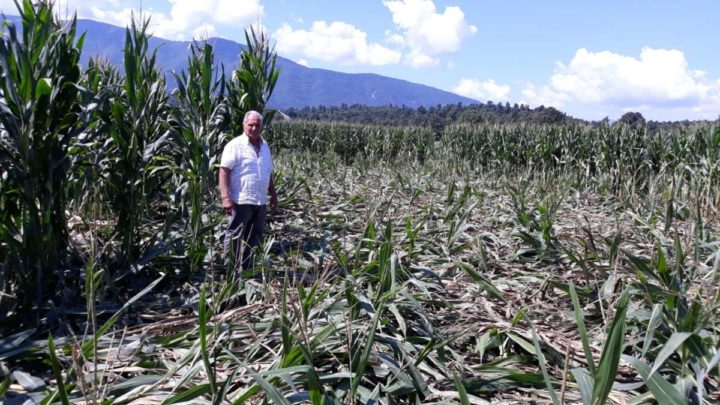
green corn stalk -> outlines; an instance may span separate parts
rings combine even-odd
[[[123,81],[117,68],[108,61],[101,58],[91,58],[88,62],[88,66],[83,72],[80,84],[84,90],[81,94],[81,103],[88,115],[87,120],[88,124],[83,133],[75,139],[70,149],[71,169],[69,176],[68,194],[72,201],[72,211],[82,215],[97,218],[108,215],[107,208],[108,196],[103,194],[103,185],[105,181],[102,175],[105,156],[106,130],[103,117],[109,117],[111,113],[111,101],[119,91]]]
[[[60,362],[56,354],[56,350],[52,334],[49,334],[47,343],[50,360],[52,371],[57,383],[57,393],[60,397],[61,403],[64,405],[68,405],[70,404],[64,380],[62,374],[62,367]],[[49,398],[54,398],[55,394],[54,392]]]
[[[533,339],[533,345],[538,361],[539,365],[541,369],[548,393],[552,400],[554,405],[560,404],[560,400],[559,400],[553,387],[553,382],[545,364],[545,357],[542,351],[540,344],[539,338],[536,331],[533,323],[526,317],[526,319],[530,325]]]
[[[214,63],[214,54],[212,46],[208,43],[201,45],[194,43],[191,47],[188,62],[188,72],[174,73],[177,83],[175,98],[177,105],[172,110],[171,124],[174,134],[171,140],[175,163],[176,192],[182,204],[183,213],[187,220],[187,253],[192,273],[199,268],[208,250],[205,235],[211,228],[211,224],[203,222],[203,214],[207,212],[207,207],[213,207],[213,191],[215,187],[215,166],[221,152],[222,134],[224,127],[222,118],[225,113],[225,105],[223,101],[225,91],[222,68],[219,72]]]
[[[605,342],[601,355],[593,380],[592,399],[591,403],[594,405],[605,403],[612,388],[619,364],[620,359],[624,346],[624,336],[627,324],[626,321],[626,315],[629,299],[629,291],[626,289],[622,294],[618,303],[615,308],[616,312],[608,332],[608,337]]]
[[[137,24],[134,18],[126,32],[124,59],[125,78],[121,91],[113,100],[110,106],[110,115],[104,117],[104,125],[109,137],[106,143],[107,153],[103,176],[108,179],[106,187],[111,208],[116,218],[115,231],[121,244],[122,262],[127,265],[134,264],[148,247],[143,242],[144,231],[151,210],[150,201],[161,189],[163,167],[157,161],[169,135],[167,128],[168,97],[163,76],[156,68],[156,49],[150,53],[148,29],[149,19]]]
[[[215,370],[210,361],[210,355],[208,352],[208,333],[207,329],[209,321],[212,315],[212,311],[206,304],[206,287],[203,283],[200,294],[200,298],[198,306],[199,316],[198,323],[199,321],[200,349],[203,363],[209,380],[210,390],[214,397],[217,393],[217,386]]]
[[[264,32],[257,32],[252,27],[245,31],[246,47],[241,54],[239,68],[233,72],[231,79],[227,84],[228,125],[237,136],[243,132],[242,125],[245,113],[250,110],[254,110],[263,113],[264,126],[270,126],[274,114],[274,110],[265,111],[265,107],[271,97],[280,74],[280,69],[276,67],[276,54],[274,45],[271,46],[269,36]]]
[[[0,290],[13,293],[18,299],[14,302],[7,302],[0,298],[0,312],[8,313],[1,308],[16,306],[15,314],[26,314],[24,321],[29,322],[32,313],[37,318],[41,312],[31,310],[32,305],[39,307],[48,297],[49,288],[57,278],[55,271],[68,246],[66,212],[68,201],[66,191],[70,160],[68,156],[73,140],[83,131],[84,119],[78,100],[80,72],[79,60],[84,38],[83,34],[76,40],[76,17],[64,25],[54,18],[52,3],[44,2],[34,5],[28,0],[15,4],[21,17],[22,33],[13,23],[3,22],[7,33],[0,38],[0,95],[0,175],[3,179],[0,183],[0,256],[4,257],[5,273],[1,280]]]

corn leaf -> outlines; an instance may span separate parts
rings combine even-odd
[[[620,359],[624,346],[624,337],[626,325],[626,314],[629,298],[629,291],[627,288],[622,294],[620,299],[615,308],[615,315],[608,331],[608,336],[605,342],[597,370],[594,379],[592,401],[592,405],[600,405],[605,403],[613,385],[619,364]]]
[[[671,384],[667,381],[658,373],[653,374],[648,366],[643,361],[630,356],[623,356],[623,359],[632,365],[645,382],[655,398],[656,401],[661,404],[676,405],[687,404],[688,400]]]

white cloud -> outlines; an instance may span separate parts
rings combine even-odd
[[[201,3],[206,8],[215,9],[214,18],[217,22],[230,24],[240,22],[249,23],[260,18],[264,13],[264,8],[259,0],[217,0],[217,7],[207,7],[207,1]],[[196,4],[197,0],[175,0]]]
[[[84,13],[90,14],[86,17],[96,20],[123,27],[129,25],[133,12],[136,18],[149,15],[146,11],[141,14],[138,10],[134,10],[130,8],[124,8],[117,10],[108,10],[94,6]],[[156,23],[157,21],[162,15],[158,16],[152,16],[151,23]],[[80,13],[80,8],[77,13]]]
[[[642,49],[638,58],[606,51],[594,52],[579,48],[568,65],[559,62],[547,85],[540,86],[527,84],[522,94],[533,105],[551,105],[558,108],[584,106],[595,106],[614,115],[620,115],[622,111],[638,111],[650,114],[651,118],[660,120],[682,118],[681,113],[690,114],[696,117],[716,118],[720,109],[720,82],[709,80],[704,72],[691,69],[683,53],[678,50],[656,49],[647,47]]]
[[[570,95],[563,93],[554,91],[548,86],[543,86],[539,87],[529,82],[522,91],[524,98],[520,103],[536,106],[542,105],[560,108],[570,103],[572,99]]]
[[[229,28],[243,27],[258,21],[264,15],[264,8],[260,0],[206,0],[201,2],[196,0],[165,0],[169,7],[169,11],[165,12],[146,6],[142,11],[142,17],[150,17],[150,30],[152,34],[158,37],[174,40],[186,40],[215,34],[220,27]],[[58,0],[56,7],[61,16],[70,15],[76,11],[79,18],[88,18],[124,27],[130,23],[131,12],[138,16],[140,12],[136,7],[139,2],[124,0],[106,0],[100,5],[94,5],[101,2],[92,2],[77,0]],[[7,14],[17,14],[16,8],[12,0],[0,0],[0,9]]]
[[[492,79],[481,81],[477,79],[472,79],[462,78],[457,86],[452,91],[458,94],[481,101],[507,101],[511,89],[510,86],[498,84]]]
[[[386,30],[385,35],[385,41],[389,44],[400,46],[404,46],[405,44],[405,40],[403,36],[396,33],[391,32],[390,30]]]
[[[230,27],[239,25],[244,26],[257,21],[264,14],[264,8],[259,0],[208,0],[201,2],[194,0],[169,0],[171,7],[169,15],[150,10],[151,22],[154,35],[168,39],[183,40],[190,39],[196,35],[209,33],[213,34],[217,31],[217,27],[224,26]]]
[[[367,34],[349,23],[335,21],[328,24],[324,21],[315,21],[309,30],[300,29],[296,30],[287,24],[283,25],[273,34],[277,42],[277,51],[281,54],[294,54],[326,61],[349,65],[356,64],[362,64],[381,65],[398,63],[402,53],[385,47],[376,43],[368,43]]]
[[[416,67],[434,66],[438,64],[438,55],[457,52],[460,48],[464,39],[474,35],[477,31],[477,27],[468,23],[465,19],[464,13],[459,7],[453,6],[446,7],[443,13],[438,13],[433,0],[383,0],[383,4],[387,7],[392,14],[393,21],[401,33],[402,42],[396,36],[385,34],[395,44],[404,43],[411,51],[406,55],[405,62]]]
[[[439,59],[433,58],[433,57],[416,50],[413,50],[405,55],[404,59],[405,63],[417,68],[428,67],[433,67],[439,65]]]
[[[92,15],[88,11],[90,8],[89,3],[78,0],[57,0],[54,7],[55,13],[61,17],[71,17],[77,9],[78,18],[87,18]],[[18,11],[15,3],[11,0],[0,0],[0,11],[7,15],[18,15]],[[22,7],[22,1],[19,1],[19,2]]]
[[[210,24],[202,24],[201,26],[193,30],[193,38],[197,40],[205,40],[216,36],[217,32],[214,26]]]

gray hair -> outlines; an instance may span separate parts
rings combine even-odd
[[[249,117],[253,116],[253,115],[258,117],[260,120],[262,125],[263,121],[263,117],[262,114],[257,111],[253,110],[250,110],[246,112],[244,116],[243,123],[246,123]]]

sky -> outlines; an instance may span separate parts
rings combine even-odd
[[[690,119],[717,119],[720,115],[720,53],[716,47],[720,34],[720,0],[604,0],[501,1],[485,0],[154,0],[55,0],[60,9],[75,12],[79,16],[126,27],[133,11],[151,17],[151,30],[156,37],[177,40],[203,39],[217,36],[244,43],[243,30],[251,25],[259,26],[272,36],[279,55],[307,66],[351,73],[374,73],[427,85],[485,102],[552,106],[575,117],[591,120],[616,119],[627,111],[640,112],[647,119],[662,121]],[[12,0],[0,0],[0,10],[6,14],[18,14]]]

